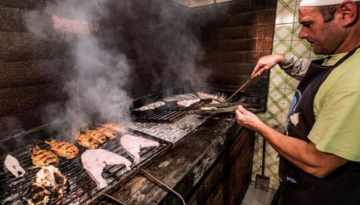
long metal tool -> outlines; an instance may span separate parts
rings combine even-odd
[[[249,80],[248,80],[241,86],[240,86],[238,90],[233,93],[230,97],[225,100],[225,102],[227,102],[231,99],[239,92],[253,79],[259,75],[257,74],[255,74],[251,76]]]
[[[255,184],[255,188],[263,190],[267,192],[269,188],[269,184],[270,178],[264,175],[265,167],[266,149],[266,142],[264,138],[263,140],[262,158],[261,174],[256,174]]]
[[[179,194],[175,191],[169,187],[153,176],[149,173],[144,170],[145,169],[140,168],[139,170],[141,174],[154,183],[160,187],[166,190],[166,191],[170,191],[171,192],[180,198],[183,204],[183,205],[187,205],[186,204],[184,200],[180,194]]]

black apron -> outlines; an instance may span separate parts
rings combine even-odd
[[[349,162],[342,166],[326,177],[321,179],[311,175],[305,172],[284,158],[280,156],[279,176],[281,189],[280,200],[281,205],[360,205],[360,163]],[[308,135],[315,122],[315,118],[313,110],[313,104],[316,93],[331,71],[351,56],[356,50],[356,48],[341,59],[333,66],[322,66],[323,60],[312,61],[310,67],[300,83],[295,94],[289,110],[286,126],[286,134],[293,137],[309,142]]]

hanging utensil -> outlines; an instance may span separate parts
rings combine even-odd
[[[258,74],[255,74],[251,76],[249,80],[248,80],[241,86],[240,87],[238,90],[233,93],[230,97],[225,100],[225,102],[227,102],[232,98],[246,86],[250,81],[258,76]]]

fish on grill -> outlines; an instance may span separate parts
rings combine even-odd
[[[69,184],[67,179],[55,166],[49,165],[51,166],[46,166],[41,168],[37,173],[34,180],[31,184],[29,189],[23,198],[29,205],[45,205],[50,204],[50,199],[52,195],[58,199],[63,199],[65,194],[67,194],[69,190]]]
[[[102,149],[95,149],[91,150],[87,150],[82,154],[81,159],[83,166],[86,171],[90,176],[96,183],[99,188],[103,188],[107,186],[107,182],[102,176],[102,172],[104,168],[108,165],[122,164],[125,165],[128,170],[130,170],[131,162],[127,159],[115,153]]]
[[[188,107],[198,102],[200,102],[200,99],[193,99],[191,100],[187,100],[177,101],[177,105],[181,107]]]
[[[105,127],[101,126],[99,126],[95,129],[100,132],[101,132],[107,137],[111,139],[112,139],[116,138],[116,134],[117,135],[115,130]]]
[[[15,176],[16,178],[24,176],[25,172],[25,171],[20,165],[17,159],[14,157],[10,155],[7,155],[4,162],[4,171],[7,172],[8,172]]]
[[[134,160],[135,165],[136,164],[140,163],[141,160],[140,155],[140,149],[142,148],[149,147],[153,147],[153,146],[157,147],[160,145],[159,142],[149,139],[132,135],[126,134],[120,138],[120,142],[121,146],[125,149]]]
[[[26,193],[23,198],[29,205],[45,205],[50,204],[50,198],[51,192],[44,187],[38,184],[34,181],[35,182],[32,182],[29,189]]]
[[[99,126],[111,129],[117,132],[122,133],[127,133],[127,131],[126,127],[123,126],[119,124],[111,123],[108,123],[104,124],[98,124]]]
[[[215,95],[202,92],[197,92],[197,94],[199,97],[199,98],[203,100],[208,99],[215,100],[221,102],[226,102],[225,97],[226,96],[219,95]]]
[[[101,144],[105,143],[107,138],[105,137],[107,136],[103,133],[97,130],[93,130],[87,129],[85,131],[86,135],[91,136],[93,138]]]
[[[48,189],[53,191],[58,199],[62,199],[64,196],[68,191],[69,187],[67,179],[57,168],[51,165],[50,166],[42,167],[37,173],[35,179],[35,183]]]
[[[134,111],[144,111],[153,110],[160,107],[165,105],[166,103],[163,101],[156,101],[156,102],[146,105],[143,106],[139,108],[134,109]]]
[[[52,141],[44,141],[51,146],[51,150],[52,150],[59,156],[64,157],[67,159],[72,159],[76,157],[78,155],[79,151],[77,147],[73,144],[68,142],[58,142],[54,139],[50,140]]]
[[[77,134],[76,135],[76,139],[79,144],[85,147],[90,149],[94,149],[98,147],[99,146],[99,142],[95,139],[88,135],[83,134],[79,133]]]
[[[35,147],[31,148],[30,147],[31,153],[31,158],[34,166],[30,167],[33,168],[40,168],[45,166],[52,165],[56,166],[59,164],[59,160],[57,156],[57,155],[50,151],[49,150],[41,149],[36,145]]]

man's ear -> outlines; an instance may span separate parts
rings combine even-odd
[[[341,23],[342,27],[348,27],[352,25],[357,20],[358,16],[358,9],[356,3],[352,1],[350,1],[346,0],[348,1],[343,1],[340,5],[339,3],[338,11],[341,15],[342,16]]]

